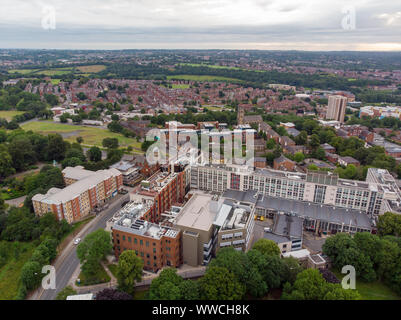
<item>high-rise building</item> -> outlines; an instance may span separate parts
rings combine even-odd
[[[328,106],[326,115],[326,119],[334,120],[338,121],[342,123],[344,122],[345,113],[347,104],[347,98],[343,96],[337,95],[332,95],[334,96],[329,96],[328,101]]]
[[[238,106],[237,119],[237,124],[239,125],[244,124],[245,110],[242,106]]]

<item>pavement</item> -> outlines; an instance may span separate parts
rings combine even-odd
[[[117,288],[117,281],[104,264],[104,268],[111,278],[111,282],[89,286],[82,287],[75,284],[75,279],[76,281],[80,271],[80,267],[75,271],[70,283],[74,290],[79,294],[96,293],[106,288]],[[177,270],[177,274],[186,279],[198,278],[204,275],[206,271],[206,266],[200,266],[194,267],[187,265],[181,265]],[[151,285],[152,280],[159,276],[161,269],[158,273],[144,272],[144,275],[142,277],[142,281],[135,283],[135,287],[139,288],[142,287],[147,287]]]
[[[70,283],[74,273],[80,265],[80,262],[76,253],[76,246],[71,242],[60,254],[53,264],[56,270],[56,289],[49,289],[45,290],[42,288],[38,289],[30,295],[29,300],[54,300],[59,292]],[[99,229],[104,229],[106,226],[106,222],[120,209],[123,202],[129,200],[129,194],[124,195],[118,195],[113,199],[111,200],[109,208],[103,211],[84,227],[76,236],[82,239],[90,233]]]

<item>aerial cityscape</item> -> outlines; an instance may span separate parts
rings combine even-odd
[[[109,300],[154,301],[153,315],[230,314],[222,304],[211,310],[205,302],[234,300],[232,314],[250,314],[246,306],[253,302],[306,300],[401,300],[401,52],[393,31],[400,26],[401,15],[388,0],[382,7],[375,1],[354,1],[358,6],[347,6],[346,1],[338,1],[337,13],[315,32],[313,19],[305,19],[304,30],[295,30],[307,13],[291,0],[287,7],[276,1],[250,1],[249,8],[241,0],[225,13],[234,15],[230,25],[224,13],[229,3],[217,0],[215,10],[202,8],[208,1],[154,3],[154,9],[141,1],[112,1],[104,8],[92,0],[84,5],[76,2],[76,18],[68,17],[70,6],[63,1],[51,1],[46,5],[15,1],[21,13],[39,7],[42,20],[29,12],[21,25],[10,1],[5,0],[4,28],[12,35],[1,35],[0,58],[0,300]],[[256,7],[289,19],[271,21],[274,28],[258,38],[258,31],[267,28],[253,11]],[[166,300],[198,301],[197,309],[175,308],[162,305]],[[305,5],[322,13],[321,22],[330,12],[313,0]],[[131,22],[125,8],[136,5],[138,21]],[[199,30],[203,14],[211,25]],[[125,37],[136,29],[138,39]],[[254,23],[242,23],[244,17],[254,18]],[[153,18],[151,12],[160,13],[160,19]],[[193,22],[184,12],[193,13]],[[372,28],[366,23],[372,17]]]

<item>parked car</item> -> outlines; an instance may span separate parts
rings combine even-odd
[[[271,232],[271,228],[267,227],[265,227],[264,230],[264,232]]]
[[[75,244],[73,245],[78,245],[80,243],[81,239],[80,238],[76,238],[73,243]]]

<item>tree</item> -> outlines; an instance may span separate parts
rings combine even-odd
[[[245,286],[238,281],[232,272],[222,267],[208,267],[208,268],[205,274],[200,280],[200,285],[201,299],[210,300],[237,300],[241,299],[244,295],[245,291]]]
[[[210,266],[222,267],[225,268],[234,274],[236,278],[241,283],[245,285],[246,289],[252,296],[257,297],[263,296],[267,291],[268,289],[260,274],[258,269],[251,263],[248,257],[244,252],[235,250],[232,246],[227,248],[223,248],[218,251],[216,258],[211,261]]]
[[[100,149],[98,147],[94,146],[87,151],[87,157],[88,157],[90,161],[98,162],[101,161],[102,157],[102,153]]]
[[[34,150],[31,142],[26,135],[19,135],[12,138],[8,146],[8,151],[12,158],[13,166],[17,171],[25,169],[29,166],[37,162],[37,156]]]
[[[43,276],[41,272],[42,267],[38,262],[34,261],[29,261],[24,264],[24,265],[21,270],[21,275],[20,277],[22,285],[28,290],[31,290],[36,288],[39,284]]]
[[[377,227],[380,235],[393,235],[399,237],[401,234],[401,216],[397,214],[395,214],[391,212],[387,212],[380,216],[379,217]]]
[[[310,137],[309,142],[309,146],[313,149],[314,149],[320,146],[320,140],[318,135],[316,134],[312,134]]]
[[[63,159],[64,159],[65,154],[66,150],[66,144],[63,139],[61,135],[57,134],[49,134],[48,137],[47,160],[54,160],[59,161]]]
[[[181,295],[181,299],[186,300],[198,300],[200,297],[199,289],[200,290],[198,281],[190,280],[183,280],[179,286],[180,291]]]
[[[13,167],[13,163],[11,155],[10,155],[5,146],[1,145],[0,146],[0,178],[4,178],[15,173],[15,169]]]
[[[295,136],[295,141],[297,145],[306,145],[308,138],[308,133],[305,131],[301,131],[299,135],[296,138]]]
[[[66,159],[61,162],[63,168],[69,167],[73,167],[78,166],[83,164],[83,163],[79,158],[74,157]]]
[[[66,151],[65,156],[66,159],[71,158],[77,158],[81,160],[81,162],[84,162],[86,159],[85,155],[83,154],[82,150],[75,148],[71,148]]]
[[[96,294],[96,296],[95,300],[133,300],[133,297],[129,294],[128,293],[117,290],[116,289],[106,288]]]
[[[101,260],[111,251],[112,247],[110,233],[109,233],[102,229],[100,229],[89,234],[78,246],[77,251],[77,255],[82,265],[82,272],[87,275],[91,275],[98,266]]]
[[[152,280],[149,291],[149,298],[152,300],[176,300],[181,299],[181,295],[180,286],[184,279],[177,274],[177,270],[173,268],[167,268],[162,270],[162,271],[158,277]]]
[[[295,153],[294,157],[294,161],[296,161],[298,163],[302,162],[303,160],[304,162],[305,156],[302,152],[298,152],[296,153]]]
[[[252,248],[253,249],[257,250],[263,254],[270,255],[274,255],[279,256],[281,253],[280,249],[274,241],[262,238],[262,239],[257,240],[254,244]]]
[[[359,293],[355,290],[345,290],[339,284],[327,283],[320,272],[315,269],[307,269],[298,274],[297,278],[291,289],[290,286],[286,285],[282,298],[284,299],[297,300],[355,300],[360,298]]]
[[[288,258],[284,258],[281,260],[283,265],[282,280],[283,283],[288,282],[292,285],[294,283],[298,274],[304,270],[304,268],[299,264],[298,260],[292,257],[286,257]]]
[[[103,147],[113,149],[117,149],[119,146],[119,142],[117,138],[104,138],[102,142]]]
[[[80,136],[76,138],[77,143],[81,144],[82,142],[83,144],[84,139]]]
[[[277,145],[276,144],[275,140],[271,138],[272,139],[269,139],[266,143],[266,148],[270,150],[273,149],[275,149],[273,148]]]
[[[134,294],[135,282],[141,281],[142,276],[143,264],[143,260],[136,255],[134,251],[130,250],[125,250],[119,257],[118,265],[117,270],[117,277],[119,289],[130,294]]]
[[[64,288],[57,294],[56,299],[57,300],[66,300],[68,296],[72,295],[76,295],[78,293],[70,286],[68,286]]]

